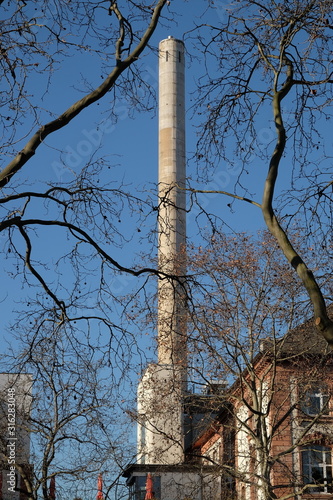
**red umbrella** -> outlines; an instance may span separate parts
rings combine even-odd
[[[49,496],[50,500],[55,500],[56,496],[55,478],[56,477],[52,476],[50,482],[49,492]]]
[[[96,496],[96,500],[103,500],[104,498],[102,490],[103,490],[103,485],[102,474],[99,474],[98,479],[97,487],[98,491]]]
[[[152,477],[150,473],[148,473],[146,481],[146,491],[145,500],[150,500],[154,499],[153,486],[153,481]]]

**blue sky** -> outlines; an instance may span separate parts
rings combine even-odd
[[[156,197],[157,169],[157,108],[145,113],[133,112],[132,105],[125,97],[119,97],[115,104],[116,124],[110,120],[108,112],[114,94],[109,93],[98,103],[85,110],[64,129],[47,138],[30,162],[23,169],[20,177],[29,189],[37,189],[41,182],[70,182],[93,154],[94,159],[105,157],[112,167],[103,171],[103,182],[107,180],[123,183],[130,192],[142,196],[148,191],[152,198]],[[74,101],[81,98],[85,80],[90,78],[95,85],[101,81],[99,63],[94,54],[86,54],[78,58],[65,58],[52,76],[51,83],[47,93],[43,92],[48,74],[38,75],[32,79],[29,89],[40,106],[57,114],[62,112]],[[192,159],[197,139],[197,126],[201,119],[193,108],[194,96],[197,81],[205,72],[202,57],[197,53],[193,54],[193,47],[188,42],[186,61],[187,125],[188,174],[194,187],[205,189],[232,191],[239,174],[237,163],[232,169],[221,162],[206,184],[195,182],[197,166]],[[159,41],[171,35],[177,38],[186,39],[194,24],[205,22],[217,23],[226,16],[228,9],[232,9],[233,3],[226,0],[217,0],[209,18],[205,12],[205,3],[200,0],[174,2],[173,6],[178,14],[177,19],[159,27],[153,37],[152,46],[156,49]],[[264,227],[261,212],[257,207],[235,200],[229,208],[230,198],[217,194],[200,194],[197,198],[206,210],[224,219],[226,231],[254,232]],[[145,238],[156,233],[156,215],[152,214],[139,226],[131,214],[124,212],[119,223],[119,228],[129,241],[122,249],[106,246],[108,251],[122,264],[130,266],[134,263],[140,263],[140,253],[157,252]],[[2,285],[0,293],[0,306],[2,313],[2,334],[8,337],[8,327],[14,317],[11,311],[18,309],[29,291],[26,287],[21,287],[20,276],[15,277],[15,268],[11,269],[11,256],[7,255],[8,260],[2,260]],[[58,255],[66,250],[67,240],[60,237],[61,231],[45,231],[40,234],[38,251],[48,258],[50,276]],[[249,174],[247,178],[247,186],[255,201],[260,201],[267,165],[259,163],[255,150],[249,164]],[[141,58],[142,78],[157,90],[158,60],[156,51],[146,51]],[[275,133],[269,109],[258,125],[258,148],[273,147]],[[190,242],[202,244],[195,221],[198,209],[195,205],[188,217],[188,237]],[[131,276],[122,275],[116,278],[113,287],[115,292],[124,293],[130,291],[135,281]],[[289,163],[283,162],[278,188],[289,178]],[[199,221],[200,229],[204,231],[208,221],[202,216]],[[0,245],[4,246],[6,238],[0,237]],[[27,124],[22,124],[22,130],[28,131]],[[9,269],[13,273],[8,276],[5,271]],[[51,119],[42,111],[45,120]],[[324,132],[329,138],[329,129]],[[137,96],[140,100],[140,88]]]
[[[131,103],[122,98],[117,103],[115,108],[118,119],[116,124],[112,124],[107,114],[111,94],[106,96],[101,103],[92,105],[63,130],[55,133],[46,140],[20,175],[31,189],[38,188],[40,181],[54,182],[71,180],[93,153],[96,157],[106,156],[114,167],[105,174],[109,179],[122,180],[133,193],[149,190],[154,197],[157,179],[157,114],[156,109],[149,113],[132,113]],[[38,78],[34,78],[30,84],[30,90],[36,97],[40,92],[39,106],[46,108],[51,108],[54,113],[60,113],[70,104],[83,95],[75,89],[82,87],[82,81],[90,75],[93,82],[98,82],[100,77],[95,70],[94,56],[88,55],[83,60],[65,59],[52,77],[51,85],[47,93],[40,91],[43,87]],[[232,213],[227,206],[228,200],[218,195],[199,195],[200,201],[208,211],[220,213],[236,231],[255,230],[262,226],[261,215],[258,209],[237,202]],[[193,27],[193,19],[198,25],[201,21],[200,16],[204,8],[200,0],[190,2],[180,2],[175,8],[180,14],[170,27],[160,27],[154,35],[152,44],[156,46],[160,40],[170,35],[180,38]],[[186,64],[187,108],[187,147],[190,157],[195,149],[196,139],[195,122],[191,108],[195,81],[202,70],[199,59],[192,59],[189,53]],[[8,325],[12,319],[13,302],[20,302],[27,290],[21,290],[18,278],[7,277],[3,274],[1,298],[2,326]],[[197,186],[206,189],[231,189],[238,171],[227,170],[222,164],[209,185]],[[157,89],[157,81],[158,63],[156,53],[147,53],[142,56],[143,78]],[[114,254],[123,264],[128,265],[135,260],[138,251],[145,252],[145,242],[141,239],[134,239],[123,251],[114,250]],[[49,236],[40,239],[40,251],[49,254],[51,265],[56,253],[58,237],[50,232]],[[133,230],[133,220],[131,216],[124,214],[121,230],[130,237]],[[193,213],[188,217],[188,233],[190,239],[195,239],[197,232]],[[221,1],[216,3],[216,12],[218,16],[223,16],[229,3]],[[156,230],[156,222],[152,216],[146,223],[146,228],[140,228],[144,233]],[[189,160],[188,175],[195,178],[195,165]],[[21,129],[28,130],[25,123]],[[64,151],[60,160],[59,151]],[[42,79],[45,86],[46,74]]]

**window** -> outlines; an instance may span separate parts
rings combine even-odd
[[[233,471],[235,467],[235,440],[236,438],[234,429],[226,429],[224,435],[223,452],[224,450],[223,456],[223,460],[225,465],[230,468],[231,471]],[[234,492],[236,487],[234,475],[228,473],[226,468],[226,473],[224,477],[224,482],[226,489],[230,492]]]
[[[130,489],[130,500],[144,500],[146,493],[146,482],[147,478],[146,474],[141,476],[135,476]],[[153,476],[154,498],[161,498],[161,480],[160,476]]]
[[[315,416],[321,413],[323,415],[329,415],[329,401],[330,397],[324,389],[316,387],[306,392],[302,402],[302,411],[306,414],[310,416]]]
[[[333,492],[332,481],[332,464],[331,449],[326,446],[317,445],[316,444],[305,446],[302,450],[302,471],[304,484],[312,485],[305,491],[310,493],[314,492],[329,493]]]

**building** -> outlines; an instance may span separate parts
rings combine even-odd
[[[153,476],[156,498],[163,500],[187,499],[200,500],[216,500],[227,499],[256,500],[276,498],[332,498],[333,490],[332,468],[333,422],[333,355],[325,340],[319,337],[311,319],[290,332],[274,344],[271,340],[263,341],[252,368],[244,370],[233,384],[218,394],[199,395],[188,395],[183,406],[184,430],[184,462],[177,464],[153,464],[145,463],[130,465],[125,473],[133,500],[144,499],[146,475],[149,471]],[[186,424],[190,415],[198,420],[192,425],[196,430],[185,443],[189,428]]]
[[[25,500],[27,497],[27,489],[23,477],[31,475],[30,454],[30,436],[27,421],[30,412],[32,397],[32,376],[27,374],[1,373],[0,376],[0,423],[1,427],[0,454],[1,469],[0,478],[0,500]]]
[[[287,334],[274,344],[271,340],[264,342],[252,366],[245,370],[225,394],[225,402],[213,424],[206,428],[188,451],[188,455],[199,456],[201,463],[220,464],[219,476],[211,479],[221,485],[220,498],[236,498],[247,500],[274,498],[323,498],[333,493],[332,470],[333,416],[333,356],[324,339],[319,337],[312,320],[309,320]]]

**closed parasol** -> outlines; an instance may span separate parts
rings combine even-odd
[[[98,479],[97,485],[97,489],[98,491],[96,496],[96,500],[102,500],[104,499],[103,492],[103,483],[102,474],[99,474]]]
[[[153,479],[150,473],[148,473],[146,481],[146,491],[145,500],[151,500],[155,498],[154,496],[153,487]]]

